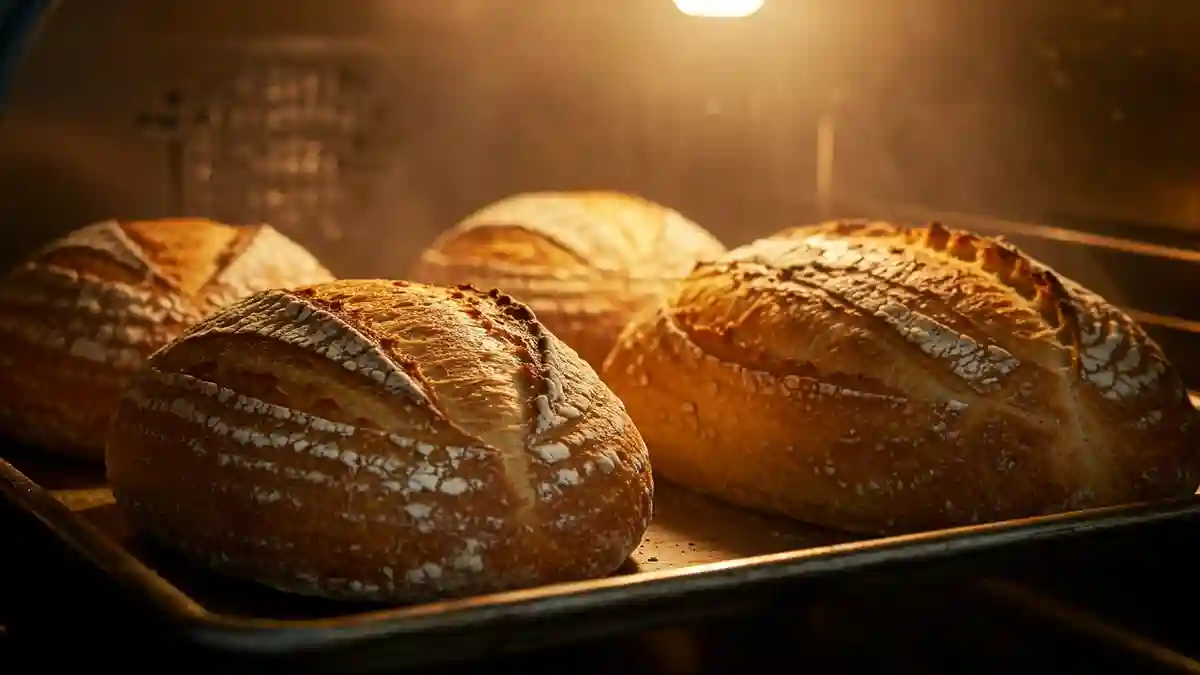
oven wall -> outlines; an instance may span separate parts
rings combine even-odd
[[[776,0],[750,20],[699,21],[680,15],[667,0],[615,0],[605,3],[378,0],[338,3],[309,0],[213,0],[202,3],[163,3],[156,0],[90,0],[60,3],[22,67],[0,135],[0,176],[9,189],[1,205],[0,262],[9,262],[52,235],[97,218],[205,215],[236,221],[270,220],[319,252],[341,274],[396,276],[434,235],[485,202],[519,190],[604,187],[633,191],[675,206],[735,245],[785,226],[831,215],[880,214],[899,204],[1072,225],[1188,245],[1200,238],[1200,126],[1191,122],[1200,106],[1197,3],[1088,1]],[[832,203],[818,199],[816,138],[819,118],[834,129]]]

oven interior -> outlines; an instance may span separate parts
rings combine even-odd
[[[85,223],[111,218],[202,216],[230,222],[269,222],[314,251],[337,275],[400,277],[430,240],[475,209],[509,194],[535,190],[605,188],[635,193],[676,208],[734,247],[787,226],[847,215],[941,221],[1004,236],[1135,313],[1180,367],[1193,389],[1200,385],[1200,129],[1191,116],[1200,110],[1200,4],[1114,0],[906,0],[766,0],[750,17],[689,17],[684,0],[614,0],[610,2],[419,0],[210,0],[202,4],[148,0],[61,0],[53,5],[7,78],[0,138],[0,265],[10,265],[39,245]]]

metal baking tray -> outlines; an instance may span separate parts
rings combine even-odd
[[[71,463],[22,450],[9,450],[0,462],[0,493],[11,506],[36,520],[55,541],[106,575],[189,644],[215,656],[285,661],[298,655],[314,670],[322,657],[333,663],[352,655],[357,670],[419,666],[557,644],[695,618],[739,611],[750,598],[767,596],[789,583],[883,572],[998,554],[1005,549],[1169,521],[1200,518],[1200,498],[1093,510],[898,537],[863,540],[727,506],[662,482],[657,486],[655,519],[641,546],[617,574],[604,579],[404,607],[350,605],[286,595],[199,569],[142,539],[121,518],[99,468]]]

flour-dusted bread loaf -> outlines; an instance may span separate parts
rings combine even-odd
[[[153,356],[120,404],[107,449],[108,475],[119,504],[139,527],[215,569],[291,592],[343,599],[417,601],[601,576],[615,571],[638,544],[651,519],[652,479],[644,443],[619,401],[588,366],[540,324],[529,309],[499,292],[362,279],[257,294],[211,317]]]
[[[634,196],[610,192],[543,192],[518,194],[484,207],[444,234],[425,251],[409,275],[415,280],[440,284],[470,283],[483,288],[497,287],[529,305],[545,325],[595,367],[599,367],[618,334],[633,313],[657,301],[700,260],[724,254],[725,247],[709,233],[674,210]]]
[[[118,397],[130,377],[148,355],[181,333],[186,327],[228,302],[266,288],[317,283],[333,278],[309,252],[267,225],[233,226],[196,218],[129,222],[107,221],[83,227],[49,244],[11,271],[0,283],[0,425],[4,434],[50,451],[97,460],[103,459],[105,434]]]
[[[730,502],[836,528],[867,533],[935,528],[1121,503],[1191,495],[1200,481],[1200,426],[1179,377],[1160,350],[1130,318],[1095,295],[1003,243],[934,225],[911,230],[880,222],[848,221],[790,230],[737,249],[715,263],[701,265],[657,311],[627,328],[605,365],[607,382],[623,400],[646,440],[656,472],[662,477]]]

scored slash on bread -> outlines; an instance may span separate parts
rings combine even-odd
[[[440,284],[469,283],[488,288],[497,287],[529,305],[547,326],[597,369],[612,346],[616,335],[632,314],[662,298],[696,261],[724,254],[725,247],[709,233],[674,210],[647,200],[619,192],[522,192],[481,208],[437,239],[420,257],[409,276],[414,280]]]
[[[614,572],[636,547],[650,521],[653,484],[643,441],[621,405],[590,367],[541,325],[527,307],[498,292],[361,279],[256,294],[202,321],[150,359],[121,402],[108,445],[108,474],[119,504],[137,525],[206,565],[290,592],[356,600],[417,601],[594,577]]]
[[[659,309],[630,323],[604,366],[605,379],[622,398],[647,441],[657,472],[670,480],[732,502],[842,529],[869,532],[917,530],[1190,494],[1200,480],[1199,425],[1179,376],[1156,345],[1132,319],[1097,296],[1005,243],[935,225],[911,229],[873,221],[841,221],[787,230],[732,251],[720,260],[700,264]]]
[[[1080,377],[1103,390],[1106,397],[1117,400],[1154,381],[1168,369],[1161,350],[1132,319],[1102,298],[1027,256],[1002,240],[986,238],[962,231],[953,231],[937,223],[921,228],[901,228],[887,223],[851,220],[786,230],[779,236],[800,239],[828,232],[841,236],[874,237],[901,237],[904,244],[942,253],[958,261],[975,266],[1029,302],[1055,336]],[[1114,358],[1117,349],[1123,349],[1123,358]],[[1182,381],[1176,380],[1173,387],[1182,388]]]
[[[124,384],[147,356],[207,314],[233,300],[265,288],[323,281],[333,278],[309,252],[267,225],[235,227],[200,218],[127,222],[107,221],[83,227],[47,245],[9,273],[0,285],[0,409],[0,421],[8,435],[46,450],[100,460],[109,418]]]

